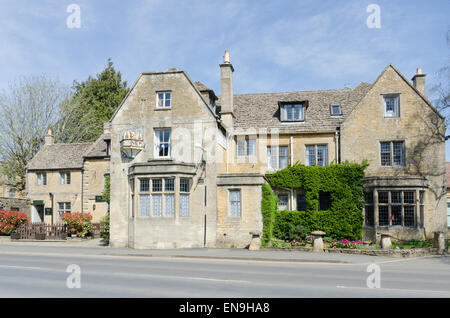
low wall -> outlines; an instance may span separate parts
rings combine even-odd
[[[397,257],[401,258],[414,257],[418,257],[434,255],[439,255],[437,248],[426,248],[404,249],[393,249],[389,250],[375,249],[351,249],[329,248],[324,248],[324,253],[340,253],[361,255],[378,256]],[[313,247],[267,247],[261,249],[270,250],[299,251],[304,252],[313,252]],[[450,253],[449,248],[447,248],[445,253]]]

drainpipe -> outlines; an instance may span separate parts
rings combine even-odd
[[[51,202],[51,212],[52,210],[51,219],[51,224],[54,224],[54,197],[53,193],[50,192],[49,194]],[[45,208],[44,210],[44,219],[45,217]]]
[[[340,139],[339,136],[339,132],[340,131],[336,130],[335,135],[335,153],[336,163],[340,163],[339,146]]]
[[[290,166],[294,165],[293,164],[293,136],[290,136]]]

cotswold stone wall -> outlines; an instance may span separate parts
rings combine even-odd
[[[27,213],[28,217],[31,218],[31,213],[30,204],[31,204],[30,200],[21,198],[14,198],[0,197],[0,210],[5,210],[18,209],[19,211]]]

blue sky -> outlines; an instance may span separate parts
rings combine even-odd
[[[393,1],[349,1],[237,0],[218,1],[212,0],[187,1],[157,0],[104,1],[50,0],[44,1],[0,0],[0,90],[7,88],[8,84],[20,76],[47,74],[68,85],[74,80],[81,81],[102,71],[109,56],[131,86],[141,72],[159,71],[174,67],[186,70],[193,80],[200,80],[220,94],[219,67],[225,49],[229,49],[235,70],[234,83],[235,93],[268,92],[353,87],[361,81],[373,82],[387,64],[392,63],[409,79],[413,76],[418,66],[427,74],[427,84],[430,88],[439,69],[449,63],[450,51],[446,42],[446,35],[450,28],[450,1]],[[68,4],[78,4],[81,10],[81,27],[69,29],[66,24]],[[380,6],[381,28],[367,28],[366,20],[370,13],[366,12],[367,6],[373,3]],[[447,157],[450,161],[450,145],[447,145]]]

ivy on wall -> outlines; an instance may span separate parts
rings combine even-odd
[[[344,238],[357,239],[361,237],[362,231],[363,185],[364,171],[368,165],[366,161],[361,164],[345,162],[341,164],[333,164],[326,166],[306,166],[298,164],[270,174],[266,174],[266,178],[272,188],[289,188],[297,190],[303,189],[305,193],[305,200],[306,206],[305,211],[286,211],[276,212],[275,218],[268,218],[267,212],[263,210],[263,220],[264,228],[269,227],[262,232],[278,238],[285,237],[284,232],[295,226],[301,225],[309,231],[321,230],[326,232],[326,236],[340,239]],[[330,195],[331,205],[329,210],[319,210],[319,193],[326,193]],[[263,188],[263,200],[269,200],[270,193]],[[269,242],[271,237],[266,237]]]

